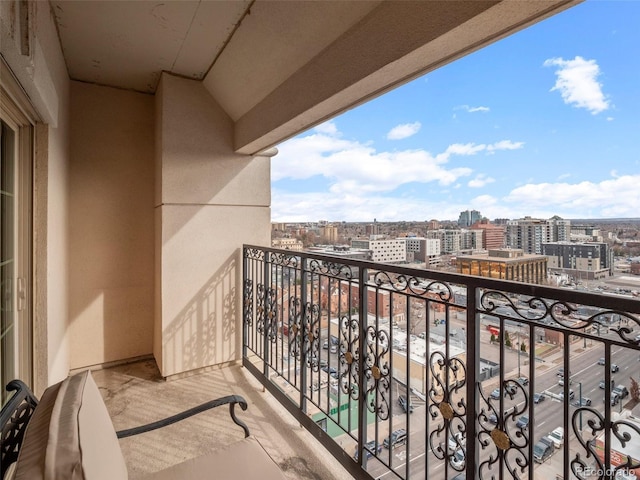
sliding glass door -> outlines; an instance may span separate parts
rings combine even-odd
[[[32,309],[31,305],[32,253],[32,190],[33,128],[3,89],[0,96],[0,358],[0,403],[4,404],[7,398],[4,388],[7,382],[14,378],[19,378],[29,384],[32,380]]]

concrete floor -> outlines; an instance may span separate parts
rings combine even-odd
[[[248,425],[253,436],[255,436],[289,479],[333,480],[352,478],[318,441],[301,426],[247,371],[239,366],[231,366],[168,381],[162,379],[153,359],[94,371],[93,376],[104,398],[116,430],[134,427],[169,416],[212,399],[231,394],[238,394],[244,397],[249,405],[247,411],[237,410],[238,417]],[[145,475],[242,439],[243,431],[230,419],[228,407],[219,407],[162,429],[120,440],[131,479],[141,478]]]

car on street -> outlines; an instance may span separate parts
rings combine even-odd
[[[605,359],[604,357],[600,357],[598,361],[598,365],[605,365],[606,361],[605,363]]]
[[[460,448],[460,449],[456,450],[453,454],[449,459],[449,461],[452,467],[453,467],[457,470],[461,470],[465,465],[465,455],[464,450]]]
[[[569,391],[569,400],[573,400],[575,393],[571,388]],[[564,399],[564,391],[561,391],[559,394],[559,398],[562,402]]]
[[[558,448],[562,447],[564,440],[564,429],[561,427],[557,427],[552,432],[551,431],[547,437],[551,439],[553,442],[556,448]]]
[[[409,401],[405,395],[399,395],[398,398],[398,402],[405,413],[408,411],[409,413],[413,413],[413,406],[409,398]]]
[[[599,388],[601,389],[605,389],[606,384],[605,380],[601,380],[599,383]],[[611,380],[611,387],[613,390],[614,386],[614,382],[615,381]]]
[[[527,377],[520,377],[515,380],[519,383],[519,384],[523,386],[527,386],[529,383],[529,381]]]
[[[571,404],[577,407],[585,406],[589,406],[592,404],[592,400],[590,398],[586,397],[582,397]]]
[[[538,463],[542,463],[546,461],[552,455],[554,451],[554,447],[549,445],[549,444],[541,439],[534,446],[533,453],[534,461]]]
[[[564,386],[565,381],[564,378],[566,377],[560,376],[558,380],[558,385],[563,386]],[[569,378],[569,385],[571,385],[573,383],[571,378]]]
[[[371,452],[376,452],[376,454],[380,454],[382,450],[382,445],[376,445],[375,439],[371,441],[367,442],[366,441],[365,445],[365,458],[370,458],[375,454]],[[353,458],[357,461],[359,457],[359,452],[357,446]]]
[[[406,430],[402,429],[398,429],[393,431],[390,436],[384,439],[383,444],[385,448],[390,449],[395,448],[399,446],[405,445],[407,441],[407,435]]]
[[[545,395],[541,393],[534,393],[533,398],[534,405],[542,402],[545,400]]]
[[[618,372],[619,370],[619,366],[616,364],[611,364],[611,372],[614,373]]]
[[[448,445],[449,450],[453,451],[466,446],[466,438],[463,432],[456,432],[453,436],[449,436]]]
[[[525,428],[528,426],[529,422],[529,418],[527,415],[523,415],[517,420],[516,425],[516,427],[519,428]]]
[[[629,391],[628,390],[625,386],[621,385],[617,385],[616,387],[612,389],[612,393],[615,393],[620,399],[624,399],[625,398],[629,395]]]

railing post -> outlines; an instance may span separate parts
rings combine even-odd
[[[301,325],[300,350],[300,408],[306,415],[307,411],[307,399],[306,395],[307,387],[307,360],[306,362],[307,352],[305,346],[309,334],[305,320],[307,313],[311,314],[312,310],[308,304],[308,283],[309,279],[308,270],[308,259],[305,257],[301,257],[301,286],[300,321]]]
[[[358,377],[358,402],[359,427],[358,434],[358,460],[362,465],[366,466],[366,460],[367,456],[363,454],[363,449],[367,439],[367,429],[368,425],[367,421],[366,388],[366,381],[364,373],[366,364],[367,346],[367,321],[368,317],[367,288],[367,280],[368,270],[363,267],[358,267],[359,294],[359,307],[358,311],[359,333]]]
[[[265,378],[269,378],[270,348],[270,325],[268,321],[269,293],[271,287],[270,280],[270,269],[269,252],[265,250],[264,253],[263,276],[263,283],[264,287],[263,309],[262,313],[263,317],[263,374]]]
[[[247,278],[248,280],[248,266],[247,249],[244,245],[242,251],[243,252],[242,265],[242,299],[243,297],[242,306],[242,355],[243,359],[247,357],[248,332],[248,328],[247,315],[248,306],[246,302],[246,291],[245,293]]]
[[[480,339],[480,322],[476,322],[476,314],[477,306],[480,301],[481,290],[474,285],[468,285],[467,290],[466,334],[467,343],[466,348],[467,354],[466,377],[466,392],[468,408],[466,418],[467,439],[466,478],[479,478],[478,471],[479,465],[477,461],[478,455],[476,418],[479,406],[478,395],[476,385],[480,359],[479,355],[480,351],[479,345]]]

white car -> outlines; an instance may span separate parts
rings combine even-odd
[[[556,448],[558,448],[562,447],[564,440],[564,430],[562,427],[558,427],[551,432],[550,432],[548,436],[553,442]]]

